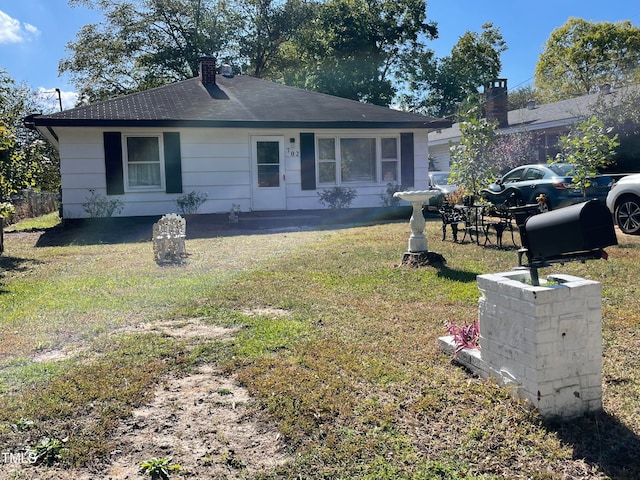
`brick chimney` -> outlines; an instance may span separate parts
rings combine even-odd
[[[200,77],[201,83],[205,85],[210,84],[216,84],[216,61],[215,57],[211,56],[204,56],[200,58]]]
[[[487,120],[492,121],[497,121],[500,128],[508,127],[508,108],[507,79],[496,79],[489,82],[485,85],[485,115]]]

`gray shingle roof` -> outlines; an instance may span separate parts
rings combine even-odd
[[[509,127],[532,126],[546,124],[553,122],[573,121],[577,118],[583,117],[589,113],[589,107],[596,101],[600,94],[588,95],[537,106],[533,108],[522,108],[508,112]]]
[[[602,94],[597,93],[546,104],[538,105],[533,108],[522,108],[508,112],[508,126],[499,130],[505,133],[511,133],[511,130],[541,130],[547,128],[570,125],[580,118],[591,113],[589,108],[594,105]],[[455,123],[451,127],[429,134],[429,142],[432,144],[446,142],[460,138],[460,123]]]
[[[282,85],[246,76],[227,77],[218,74],[215,84],[203,85],[198,77],[157,88],[53,114],[32,117],[36,126],[166,126],[257,127],[338,128],[423,128],[428,129],[448,127],[452,122],[442,119],[436,119]]]

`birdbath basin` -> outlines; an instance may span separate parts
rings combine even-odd
[[[441,194],[440,190],[418,190],[414,191],[403,191],[394,193],[394,197],[410,202],[413,208],[410,220],[411,234],[408,243],[408,250],[410,254],[428,252],[428,247],[427,240],[424,234],[426,223],[422,211],[422,205],[431,198]]]

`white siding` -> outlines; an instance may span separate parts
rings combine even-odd
[[[240,204],[242,211],[249,211],[251,204],[252,192],[251,135],[276,135],[284,138],[285,156],[285,168],[286,206],[288,210],[325,208],[319,202],[318,192],[301,190],[300,139],[298,130],[205,129],[201,128],[167,129],[109,129],[128,134],[160,134],[164,131],[179,131],[181,146],[183,192],[199,191],[208,194],[207,201],[199,208],[198,213],[219,213],[228,212],[233,204]],[[103,129],[97,128],[55,128],[59,138],[61,162],[63,214],[65,218],[87,217],[82,206],[93,189],[99,195],[106,195],[106,188],[103,137]],[[128,193],[108,198],[118,198],[124,202],[124,208],[120,216],[159,215],[178,211],[175,200],[181,195],[156,191]],[[414,189],[427,189],[429,147],[426,130],[415,130],[414,134],[415,174]],[[359,193],[351,207],[377,207],[382,205],[381,195],[386,191],[386,181],[375,185],[352,185]],[[316,132],[316,135],[350,135],[399,136],[404,130],[341,130]]]
[[[450,168],[450,148],[448,144],[442,144],[438,145],[430,145],[429,149],[434,165],[437,170],[444,171],[448,171]]]
[[[428,137],[427,130],[414,132],[414,151],[415,165],[414,163],[415,175],[414,188],[417,190],[423,190],[428,188],[428,160],[429,154]]]

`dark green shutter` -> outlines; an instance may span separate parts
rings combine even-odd
[[[122,153],[121,132],[103,132],[105,159],[106,185],[107,195],[120,195],[124,194],[124,183],[123,170]]]
[[[315,137],[314,133],[300,133],[300,151],[301,173],[301,190],[316,190],[315,147]]]
[[[180,134],[177,132],[166,132],[163,134],[164,142],[164,156],[165,166],[166,188],[166,193],[182,193],[182,178],[181,161],[180,138]]]
[[[413,187],[415,182],[414,173],[414,144],[413,133],[401,133],[401,184],[404,188]]]

